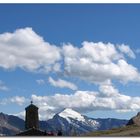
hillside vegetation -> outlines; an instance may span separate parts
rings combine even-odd
[[[105,136],[110,137],[115,137],[119,136],[117,137],[122,136],[134,136],[132,137],[136,136],[140,136],[140,126],[134,125],[128,125],[123,127],[117,128],[116,128],[108,130],[102,131],[98,131],[92,132],[87,134],[86,136],[93,136],[91,137],[96,136],[107,137]]]

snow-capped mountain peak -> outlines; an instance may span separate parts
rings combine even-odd
[[[70,119],[68,118],[70,118],[80,121],[85,121],[84,117],[79,113],[75,111],[70,108],[67,108],[65,109],[57,115],[59,115],[59,116],[68,120]]]

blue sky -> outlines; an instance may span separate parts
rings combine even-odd
[[[31,99],[40,109],[40,119],[47,119],[51,117],[56,113],[66,107],[70,107],[82,113],[91,117],[102,118],[107,117],[124,118],[128,119],[137,113],[140,109],[140,99],[139,95],[140,83],[140,65],[139,61],[140,57],[140,50],[139,46],[140,42],[139,35],[140,37],[140,5],[130,4],[47,4],[0,4],[0,78],[0,108],[1,112],[23,116],[24,108],[29,104]]]

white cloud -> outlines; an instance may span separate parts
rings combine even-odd
[[[119,112],[138,111],[140,108],[140,97],[133,97],[125,95],[119,92],[119,90],[114,87],[110,80],[99,85],[99,92],[93,91],[76,91],[75,93],[71,94],[57,94],[49,96],[45,96],[31,95],[31,99],[34,103],[36,105],[39,107],[39,116],[40,120],[46,120],[52,118],[54,114],[58,113],[60,111],[65,108],[72,108],[82,113],[88,113],[92,111],[99,110],[113,110]],[[29,103],[29,99],[25,99],[24,97],[19,97],[15,96],[15,97],[4,99],[0,102],[1,104],[2,105],[12,103],[20,105],[23,105],[27,100]],[[23,112],[19,112],[21,113],[17,113],[17,116],[24,118],[25,113]]]
[[[61,64],[57,63],[55,63],[52,69],[54,71],[59,73],[60,71],[61,73]]]
[[[123,53],[127,54],[128,56],[132,58],[136,58],[135,54],[134,53],[130,48],[129,46],[122,44],[123,45],[118,45],[119,50]]]
[[[55,80],[51,77],[50,76],[48,80],[51,85],[57,87],[64,88],[68,88],[73,90],[77,90],[77,86],[76,85],[72,83],[61,79]]]
[[[17,116],[23,119],[24,121],[25,119],[25,111],[24,111],[14,114],[10,114],[16,116]]]
[[[10,89],[5,85],[3,81],[0,80],[0,90],[6,91]]]
[[[46,84],[44,83],[46,82],[42,79],[39,79],[35,81],[40,85]]]
[[[4,98],[0,100],[0,104],[3,105],[12,104],[16,104],[21,106],[21,105],[25,104],[26,100],[27,101],[29,100],[22,96],[14,96],[9,98]]]
[[[12,103],[15,103],[19,105],[23,105],[24,104],[26,100],[25,97],[17,96],[15,96],[11,98],[8,100]]]
[[[40,72],[47,73],[53,71],[58,72],[62,72],[64,68],[64,75],[72,77],[77,77],[92,83],[98,83],[99,87],[99,92],[89,91],[77,91],[73,94],[67,95],[57,94],[50,96],[42,96],[32,95],[32,100],[39,106],[40,110],[40,118],[45,119],[49,118],[62,108],[69,107],[84,112],[92,111],[97,110],[109,110],[124,111],[135,110],[140,109],[140,97],[133,97],[124,95],[119,92],[119,90],[114,87],[111,80],[118,80],[125,83],[130,82],[140,82],[140,74],[137,68],[127,62],[125,55],[128,55],[131,59],[136,57],[134,53],[129,46],[123,44],[121,45],[116,45],[109,43],[98,42],[98,43],[84,41],[81,48],[76,47],[71,44],[64,44],[61,48],[44,41],[42,37],[35,33],[32,28],[25,28],[23,29],[18,29],[12,33],[6,33],[0,34],[0,67],[6,69],[13,69],[20,68],[27,71],[34,72]],[[49,77],[50,84],[56,87],[65,88],[69,88],[73,90],[77,90],[77,86],[70,82],[61,79],[55,80],[53,78]],[[14,103],[13,104],[23,105],[28,99],[18,96],[14,96],[14,97],[2,99],[0,103],[1,105]],[[0,83],[0,90],[7,90],[7,88],[1,80]],[[44,84],[44,80],[40,79],[36,81],[39,84]]]
[[[102,85],[100,85],[100,92],[88,91],[77,91],[73,94],[67,95],[68,94],[63,95],[61,94],[57,94],[50,96],[42,96],[32,95],[32,97],[31,97],[34,102],[39,108],[40,116],[42,119],[46,119],[50,118],[56,113],[57,113],[64,108],[65,108],[69,107],[79,111],[79,112],[84,113],[85,113],[97,110],[113,110],[121,112],[132,111],[136,111],[140,109],[140,97],[133,97],[124,95],[120,93],[117,89],[113,87],[112,83],[110,81],[110,83]]]
[[[0,34],[0,67],[7,69],[12,69],[19,68],[23,69],[27,71],[34,72],[48,73],[49,72],[62,72],[64,68],[64,74],[68,76],[73,76],[94,83],[100,83],[105,81],[109,79],[116,79],[122,82],[136,81],[140,81],[140,74],[137,68],[127,62],[125,56],[126,54],[132,58],[135,58],[135,55],[128,45],[116,45],[109,43],[98,42],[98,43],[84,41],[81,48],[76,47],[71,44],[65,44],[61,47],[58,47],[47,42],[43,40],[44,39],[32,30],[34,29],[26,27],[28,28],[18,29],[12,33],[6,33]]]
[[[46,73],[49,71],[51,71],[56,63],[57,62],[61,59],[60,50],[59,48],[54,45],[49,44],[49,43],[44,41],[42,37],[35,33],[32,29],[27,27],[28,28],[18,29],[12,33],[6,33],[0,34],[0,67],[4,68],[5,69],[14,69],[18,67],[25,70],[33,72],[42,72]]]
[[[116,88],[114,88],[110,80],[106,81],[108,82],[103,83],[99,86],[100,96],[109,97],[116,96],[120,93],[119,92]]]
[[[66,45],[63,46],[64,60],[64,65],[65,73],[66,75],[80,78],[89,82],[95,83],[99,83],[104,82],[109,79],[112,80],[112,79],[116,79],[122,82],[136,81],[140,81],[140,74],[138,71],[138,69],[130,64],[129,65],[125,59],[124,60],[124,55],[118,51],[117,52],[117,47],[119,47],[111,43],[105,44],[101,42],[97,43],[89,42],[84,42],[82,47],[80,48],[74,47],[74,46],[70,44]],[[125,47],[125,45],[119,45],[121,46]]]

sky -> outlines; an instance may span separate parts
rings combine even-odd
[[[140,4],[0,4],[0,112],[16,115],[23,118],[25,114],[24,109],[29,105],[31,100],[39,107],[39,114],[40,120],[46,120],[53,117],[53,115],[59,112],[65,108],[71,108],[83,114],[93,118],[112,118],[129,119],[140,111],[140,65],[139,61],[140,57],[140,26]]]

